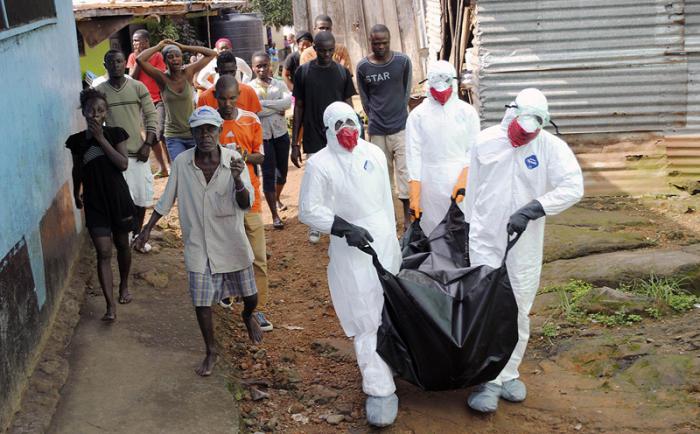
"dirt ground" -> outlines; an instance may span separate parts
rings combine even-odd
[[[608,329],[593,325],[567,331],[555,339],[545,338],[535,329],[520,373],[530,389],[527,400],[521,404],[501,403],[498,412],[487,417],[470,412],[466,405],[467,390],[444,392],[424,392],[397,378],[397,392],[400,402],[396,425],[380,431],[389,433],[550,432],[699,432],[700,423],[700,332],[697,328],[700,308],[688,313],[621,328]],[[350,340],[344,336],[331,305],[326,276],[328,236],[315,246],[307,241],[307,228],[298,222],[296,205],[302,170],[291,168],[283,200],[290,208],[282,213],[287,222],[284,230],[273,230],[269,214],[265,211],[270,287],[269,303],[263,309],[274,325],[274,331],[265,334],[263,344],[251,346],[239,317],[240,305],[234,315],[216,307],[216,334],[223,355],[216,369],[227,378],[229,390],[240,405],[242,432],[272,431],[289,433],[370,432],[364,417],[364,398]],[[699,223],[694,197],[633,200],[624,198],[586,199],[583,208],[602,210],[616,208],[646,216],[653,223],[629,229],[654,239],[654,246],[693,242]],[[171,284],[186,287],[177,216],[175,212],[160,222],[161,237],[154,241],[154,253],[136,256],[142,280],[152,281],[156,292],[159,276],[169,275]],[[157,192],[161,192],[166,180],[157,180]]]

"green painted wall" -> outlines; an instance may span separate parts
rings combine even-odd
[[[91,48],[85,42],[85,55],[80,57],[81,76],[83,76],[88,69],[98,76],[105,74],[106,72],[103,66],[103,61],[104,55],[110,48],[110,42],[108,38],[96,46]]]

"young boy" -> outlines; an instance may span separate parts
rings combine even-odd
[[[258,290],[258,311],[256,317],[263,331],[271,331],[274,327],[266,318],[262,310],[267,300],[268,287],[265,236],[261,213],[261,205],[260,182],[254,167],[264,162],[264,156],[261,152],[263,139],[262,125],[255,114],[237,107],[237,101],[239,94],[239,84],[233,76],[223,75],[218,80],[215,86],[215,94],[218,104],[219,113],[224,120],[219,140],[222,146],[236,150],[241,153],[248,166],[248,170],[254,190],[254,202],[249,212],[245,214],[244,221],[245,231],[255,257],[254,264],[256,283]],[[222,304],[226,307],[230,306],[230,300],[222,300]]]

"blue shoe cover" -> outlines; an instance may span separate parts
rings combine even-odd
[[[474,410],[483,413],[488,413],[495,412],[498,406],[498,402],[501,395],[501,386],[494,383],[485,383],[480,385],[472,392],[468,398],[468,406]]]
[[[393,424],[397,416],[398,406],[398,398],[396,394],[392,394],[392,395],[385,397],[368,396],[366,402],[366,411],[367,421],[370,425],[378,427],[385,427]]]
[[[501,397],[506,400],[512,402],[521,402],[525,400],[527,393],[526,387],[523,382],[516,378],[512,380],[504,382],[502,386]]]

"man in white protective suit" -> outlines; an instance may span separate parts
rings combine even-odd
[[[406,142],[406,157],[409,179],[409,206],[415,219],[420,217],[420,226],[427,236],[442,221],[451,203],[450,198],[455,198],[463,210],[463,196],[458,194],[459,189],[465,189],[470,161],[470,151],[480,130],[479,116],[472,106],[458,98],[456,72],[454,67],[447,61],[439,61],[431,64],[428,71],[428,97],[410,113],[407,120],[405,136]]]
[[[506,263],[509,278],[518,307],[518,342],[506,366],[495,380],[478,386],[468,399],[469,408],[481,412],[495,412],[500,398],[513,402],[522,402],[526,396],[526,386],[519,378],[518,369],[523,357],[529,337],[529,313],[538,289],[542,264],[545,216],[558,214],[578,202],[583,194],[583,181],[581,169],[573,153],[564,141],[542,128],[550,121],[546,97],[537,89],[529,88],[521,91],[509,106],[501,123],[486,129],[480,133],[472,154],[466,197],[467,218],[470,222],[469,247],[471,266],[487,264],[492,267],[501,267],[509,235],[522,234],[509,254]]]
[[[354,338],[354,346],[362,379],[363,391],[368,395],[366,403],[367,420],[372,426],[389,426],[396,418],[398,403],[391,369],[376,352],[377,335],[384,301],[382,287],[370,256],[356,247],[371,245],[385,269],[394,274],[399,270],[401,254],[396,232],[393,203],[385,154],[376,146],[359,138],[359,120],[352,107],[343,102],[334,102],[325,109],[323,120],[326,128],[327,146],[307,160],[301,187],[299,205],[299,220],[314,230],[331,235],[329,252],[328,281],[334,308],[346,335]]]

